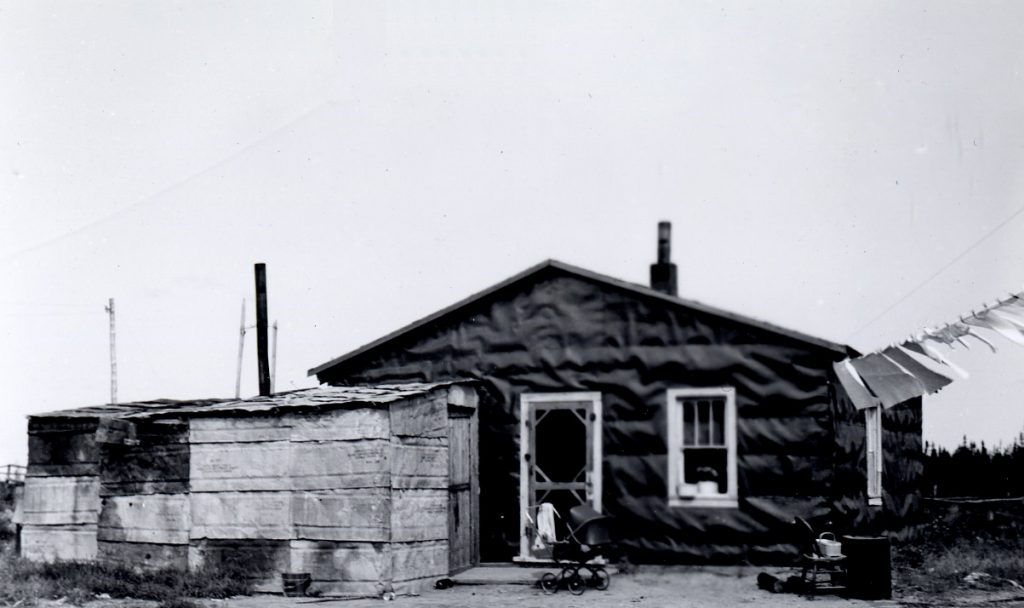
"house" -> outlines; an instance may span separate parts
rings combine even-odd
[[[649,288],[549,260],[361,348],[312,369],[321,386],[271,395],[239,400],[158,401],[85,407],[29,417],[29,459],[20,518],[22,555],[33,560],[77,559],[150,567],[196,568],[227,559],[250,563],[262,591],[280,591],[285,573],[306,573],[325,596],[421,591],[438,578],[483,562],[550,560],[552,548],[533,527],[538,506],[549,502],[560,515],[582,502],[616,518],[622,548],[635,562],[779,562],[795,553],[789,524],[795,516],[831,523],[838,531],[907,536],[918,522],[921,463],[921,399],[886,409],[857,410],[834,375],[832,364],[856,353],[847,347],[676,296],[676,268],[669,260],[669,227],[663,224]]]
[[[834,375],[832,364],[856,353],[851,348],[676,296],[676,268],[669,260],[669,225],[659,226],[659,259],[651,268],[651,287],[632,284],[556,261],[546,261],[380,339],[309,370],[321,383],[338,386],[385,383],[479,381],[487,394],[480,405],[480,555],[485,562],[544,560],[551,552],[534,534],[531,513],[545,501],[561,513],[584,501],[616,518],[624,550],[637,561],[703,562],[778,561],[794,554],[789,522],[797,515],[849,532],[909,535],[920,507],[918,483],[922,468],[921,399],[916,399],[883,411],[856,411]]]
[[[404,384],[400,386],[320,387],[242,400],[156,401],[87,407],[29,417],[29,455],[21,533],[22,556],[37,561],[64,559],[113,563],[146,568],[195,568],[227,560],[248,563],[260,591],[281,591],[284,573],[309,573],[314,588],[326,595],[375,595],[389,589],[402,594],[423,590],[439,578],[478,562],[476,454],[476,389],[468,383]]]

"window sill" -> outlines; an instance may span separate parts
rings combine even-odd
[[[683,497],[675,496],[669,497],[669,506],[677,508],[738,508],[738,498],[725,495],[720,496],[701,496]]]

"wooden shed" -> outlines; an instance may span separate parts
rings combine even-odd
[[[400,593],[420,590],[439,578],[479,562],[476,390],[465,382],[361,387],[322,387],[239,401],[212,402],[155,402],[80,409],[32,417],[22,553],[30,559],[88,559],[153,567],[193,568],[220,560],[243,560],[260,573],[259,589],[279,592],[283,572],[311,573],[314,588],[327,595],[375,595],[388,588]]]

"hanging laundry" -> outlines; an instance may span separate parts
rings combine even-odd
[[[919,341],[910,341],[904,342],[901,346],[906,349],[923,355],[936,362],[947,366],[955,373],[963,379],[969,379],[969,373],[958,366],[944,356],[939,351],[922,339]]]
[[[993,353],[997,353],[998,351],[996,347],[990,342],[976,332],[975,330],[971,329],[968,335],[980,341],[990,348]]]
[[[537,524],[538,538],[550,543],[556,542],[555,519],[556,514],[560,517],[552,504],[546,502],[539,505],[537,516]]]
[[[922,382],[928,394],[934,393],[951,383],[952,379],[930,369],[916,360],[906,351],[898,347],[891,347],[884,350],[882,354]]]
[[[852,361],[852,365],[871,391],[878,397],[884,407],[888,408],[903,402],[923,395],[926,391],[924,383],[898,366],[890,360],[879,354],[870,354]]]
[[[1001,307],[989,311],[989,314],[994,316],[1014,325],[1019,329],[1024,330],[1024,309],[1017,309],[1005,307]]]
[[[849,359],[833,363],[833,368],[840,383],[851,400],[855,408],[859,410],[879,406],[881,403],[877,397],[873,395],[861,379],[859,375],[853,367]]]
[[[998,333],[1016,344],[1024,346],[1024,334],[1013,324],[997,316],[988,314],[988,311],[983,311],[965,319],[965,322],[974,326],[992,330]]]
[[[926,328],[924,332],[925,339],[929,339],[934,341],[939,342],[951,347],[954,343],[958,343],[969,349],[970,347],[962,338],[970,334],[970,330],[966,325],[954,323],[936,329]]]

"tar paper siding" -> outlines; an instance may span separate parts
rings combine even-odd
[[[524,392],[600,391],[604,406],[604,508],[617,518],[626,548],[639,559],[651,561],[735,561],[743,559],[775,559],[793,554],[789,523],[794,516],[827,517],[834,507],[835,427],[829,384],[829,366],[843,355],[783,335],[572,277],[551,273],[532,281],[513,285],[448,316],[320,373],[321,381],[343,384],[476,378],[485,381],[493,400],[481,407],[481,525],[483,561],[508,560],[515,554],[518,541],[518,406]],[[739,509],[699,509],[668,506],[665,393],[669,388],[731,386],[737,390]]]
[[[865,413],[855,408],[840,384],[835,381],[835,414],[834,419],[836,442],[834,491],[835,506],[831,516],[837,528],[854,530],[864,534],[883,534],[906,540],[914,537],[922,530],[924,513],[921,498],[921,483],[924,466],[922,430],[922,398],[916,398],[882,411],[882,507],[867,507],[867,461],[865,445]]]

